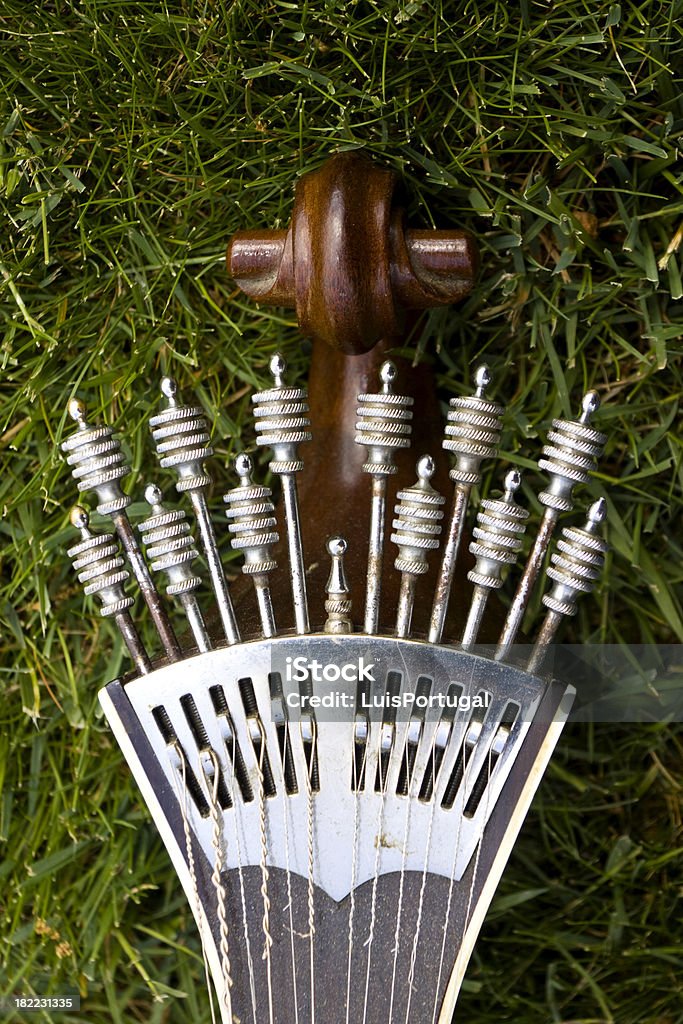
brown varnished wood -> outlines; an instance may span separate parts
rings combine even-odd
[[[371,477],[361,471],[366,451],[354,442],[358,393],[379,390],[378,371],[391,349],[399,344],[411,311],[461,300],[472,287],[478,264],[477,248],[470,234],[459,230],[433,231],[405,227],[403,210],[396,202],[396,175],[356,152],[337,153],[320,168],[303,176],[297,185],[292,222],[286,231],[237,232],[227,250],[228,271],[243,291],[257,301],[294,308],[303,333],[313,337],[309,392],[313,441],[300,447],[305,466],[298,483],[311,624],[321,628],[329,562],[325,547],[328,537],[342,532],[348,543],[346,569],[352,592],[354,622],[360,627],[364,611],[371,486]],[[453,486],[448,477],[449,459],[442,450],[443,422],[432,368],[426,360],[415,366],[397,357],[399,373],[396,390],[415,397],[412,448],[397,451],[397,474],[389,478],[380,623],[388,631],[394,624],[400,577],[393,567],[396,550],[389,539],[397,490],[415,483],[415,463],[422,454],[434,455],[438,467],[432,483],[451,502]],[[279,630],[294,626],[283,514],[279,506],[278,571],[270,578]],[[463,541],[444,638],[460,637],[470,594],[465,571],[473,562]],[[438,553],[430,559],[430,572],[419,580],[413,620],[413,633],[426,632],[439,560]],[[259,632],[250,581],[241,579],[233,587],[248,632]]]
[[[374,164],[358,152],[338,153],[318,169],[303,176],[297,186],[291,224],[287,230],[241,231],[232,236],[227,252],[227,271],[241,289],[258,302],[294,308],[302,333],[350,355],[369,351],[382,338],[400,336],[407,310],[447,305],[464,297],[471,289],[478,267],[477,248],[470,233],[456,229],[433,231],[406,228],[403,209],[396,202],[396,176],[392,171]]]

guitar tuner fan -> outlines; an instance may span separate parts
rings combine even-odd
[[[369,355],[345,356],[315,347],[310,392],[289,383],[283,356],[271,359],[273,386],[252,396],[256,444],[270,449],[270,471],[282,495],[278,506],[248,453],[236,456],[235,486],[225,494],[221,516],[212,519],[210,429],[203,408],[183,404],[175,381],[162,380],[162,407],[149,423],[162,474],[144,490],[148,515],[133,527],[121,481],[129,471],[111,428],[88,424],[82,403],[71,403],[77,430],[62,443],[81,495],[92,492],[114,532],[94,532],[81,505],[70,518],[81,539],[68,551],[80,580],[118,625],[131,656],[130,674],[103,686],[101,705],[170,854],[197,924],[222,1023],[449,1024],[466,967],[490,900],[572,703],[574,691],[544,668],[558,626],[599,579],[605,555],[603,498],[576,515],[572,497],[599,459],[606,438],[589,424],[599,402],[589,391],[576,419],[554,420],[539,465],[547,476],[540,527],[518,501],[520,473],[508,467],[499,497],[487,497],[470,511],[484,460],[496,458],[504,409],[487,395],[494,383],[486,366],[477,367],[470,391],[451,401],[444,432],[435,429],[426,448],[424,427],[437,403],[420,397],[424,382],[386,358],[386,343]],[[551,547],[540,627],[524,664],[516,641]],[[525,533],[536,532],[504,622],[494,596],[523,553]],[[152,614],[154,648],[136,627],[135,583]],[[243,560],[240,576],[230,584],[219,550],[227,541]],[[278,235],[275,255],[296,263],[297,251]],[[409,299],[417,287],[404,275],[392,291]],[[498,644],[475,646],[491,619]],[[474,520],[467,567],[463,568],[469,519]],[[554,546],[551,541],[561,515],[570,516]],[[344,379],[336,373],[346,358],[353,366]],[[328,380],[320,395],[321,351]],[[344,159],[340,181],[348,182],[349,162]]]

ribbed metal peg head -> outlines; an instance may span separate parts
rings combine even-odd
[[[352,603],[349,597],[349,589],[345,574],[343,560],[347,547],[346,540],[340,536],[334,536],[327,541],[327,549],[332,561],[330,573],[326,587],[328,596],[324,606],[328,616],[324,626],[324,632],[331,634],[349,634],[352,630],[351,611]]]

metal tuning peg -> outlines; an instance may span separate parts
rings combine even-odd
[[[455,568],[472,487],[481,480],[480,466],[484,459],[495,457],[502,427],[503,407],[484,398],[492,379],[489,368],[483,363],[476,369],[474,381],[476,389],[474,395],[451,399],[444,439],[442,445],[444,449],[455,453],[456,462],[449,475],[455,486],[447,533],[433,601],[428,638],[431,643],[439,643],[442,639]]]
[[[343,560],[347,549],[346,540],[340,536],[336,536],[329,539],[327,543],[327,549],[331,559],[331,569],[326,588],[327,592],[327,599],[325,603],[325,610],[328,616],[324,626],[324,632],[330,634],[350,634],[353,630],[351,615],[352,602],[350,598],[349,586],[346,579]]]
[[[223,498],[227,506],[226,510],[233,549],[243,551],[245,559],[241,571],[254,581],[264,637],[272,637],[277,632],[268,580],[268,576],[278,565],[272,554],[272,547],[279,539],[270,488],[254,484],[251,476],[253,467],[251,458],[245,454],[239,454],[235,461],[235,469],[240,479],[240,485],[226,493]]]
[[[515,495],[521,483],[521,474],[516,470],[511,470],[505,477],[503,499],[482,500],[473,534],[474,540],[468,549],[476,556],[475,568],[468,573],[468,580],[475,585],[469,613],[461,643],[463,648],[467,650],[475,643],[490,592],[501,587],[503,583],[502,574],[505,567],[515,563],[521,548],[529,512],[516,503]]]
[[[306,389],[288,386],[283,382],[287,364],[279,352],[271,359],[270,370],[274,380],[274,387],[252,395],[258,444],[271,447],[273,454],[269,469],[281,477],[284,502],[296,629],[302,635],[310,630],[296,481],[296,474],[303,469],[303,461],[299,458],[298,447],[300,443],[311,440],[308,400]]]
[[[392,524],[394,531],[390,540],[399,547],[399,553],[394,563],[395,568],[402,574],[397,614],[396,634],[399,638],[409,636],[415,594],[416,578],[428,571],[427,551],[438,548],[441,529],[440,521],[444,514],[440,507],[446,500],[429,484],[435,470],[434,460],[426,454],[417,461],[418,481],[411,487],[397,493],[398,503],[395,507],[396,518]]]
[[[178,599],[184,610],[199,651],[204,652],[212,649],[205,622],[194,591],[202,584],[201,578],[192,571],[192,564],[198,556],[185,512],[179,509],[169,510],[162,505],[162,492],[156,484],[149,484],[145,490],[145,500],[151,506],[152,514],[138,526],[152,570],[156,572],[164,572],[167,578],[166,593]]]
[[[557,546],[557,552],[553,553],[547,575],[555,584],[543,598],[543,603],[548,611],[535,643],[528,667],[529,672],[534,673],[540,670],[563,616],[573,616],[576,612],[576,602],[581,593],[591,592],[604,567],[604,556],[609,546],[599,534],[600,527],[606,516],[606,503],[604,498],[600,498],[590,507],[584,528],[564,528]]]
[[[573,509],[573,491],[576,485],[587,482],[591,471],[604,448],[607,437],[589,425],[600,404],[598,393],[591,390],[584,395],[581,414],[578,420],[554,419],[548,435],[549,444],[545,445],[539,467],[550,475],[549,486],[538,496],[545,509],[544,514],[524,571],[506,618],[495,656],[497,660],[503,660],[508,654],[520,627],[560,513]]]
[[[176,488],[179,493],[188,493],[193,507],[225,636],[229,644],[235,644],[241,639],[207,503],[206,491],[212,481],[204,466],[204,461],[214,453],[209,444],[209,429],[201,407],[181,405],[177,382],[166,376],[161,383],[161,390],[167,401],[167,408],[150,419],[149,424],[162,468],[173,469],[177,476]]]
[[[67,551],[86,595],[96,595],[101,603],[100,614],[104,617],[113,617],[116,622],[139,674],[146,674],[152,671],[151,663],[133,622],[129,609],[135,600],[124,592],[123,585],[129,577],[115,537],[110,534],[96,534],[89,528],[89,515],[82,506],[76,505],[72,510],[70,516],[71,525],[81,533],[81,541]]]
[[[178,660],[182,655],[178,642],[142,554],[126,511],[133,500],[122,491],[120,482],[130,471],[118,440],[113,435],[112,429],[106,425],[94,426],[87,422],[85,405],[75,397],[69,402],[68,413],[78,426],[77,432],[63,442],[61,447],[66,456],[80,493],[94,491],[98,501],[97,512],[111,518],[137,581],[169,660]]]
[[[385,524],[387,477],[396,473],[395,450],[410,447],[410,443],[413,397],[393,393],[393,386],[397,373],[394,362],[387,361],[382,364],[379,373],[382,389],[379,393],[358,394],[358,403],[355,442],[366,447],[366,461],[362,466],[363,471],[372,475],[372,496],[368,556],[364,632],[375,635],[378,631]]]

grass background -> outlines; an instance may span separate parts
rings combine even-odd
[[[351,2],[27,2],[0,0],[0,164],[1,240],[0,513],[2,698],[0,716],[0,991],[26,993],[81,988],[85,1009],[71,1020],[173,1022],[208,1019],[194,930],[166,856],[98,710],[95,691],[125,665],[121,644],[81,595],[66,563],[73,486],[58,453],[66,401],[78,391],[94,414],[124,427],[138,495],[150,457],[146,423],[161,372],[174,372],[215,417],[218,489],[247,418],[249,390],[264,385],[269,354],[285,346],[295,375],[305,374],[307,356],[289,314],[254,307],[233,291],[222,263],[226,240],[236,228],[287,223],[295,178],[340,148],[361,147],[402,174],[415,222],[467,225],[479,235],[483,259],[480,283],[462,307],[428,315],[415,354],[436,363],[445,398],[465,388],[474,361],[485,354],[509,410],[503,457],[530,466],[538,431],[554,415],[571,412],[586,385],[601,391],[608,452],[590,491],[609,494],[611,547],[606,585],[584,602],[569,635],[598,642],[680,642],[683,638],[681,599],[681,253],[681,4],[653,2]],[[459,1015],[473,1024],[495,1022],[681,1022],[682,786],[681,730],[658,725],[572,729],[566,734],[506,873],[468,975]],[[534,507],[538,476],[528,473],[526,497]]]

